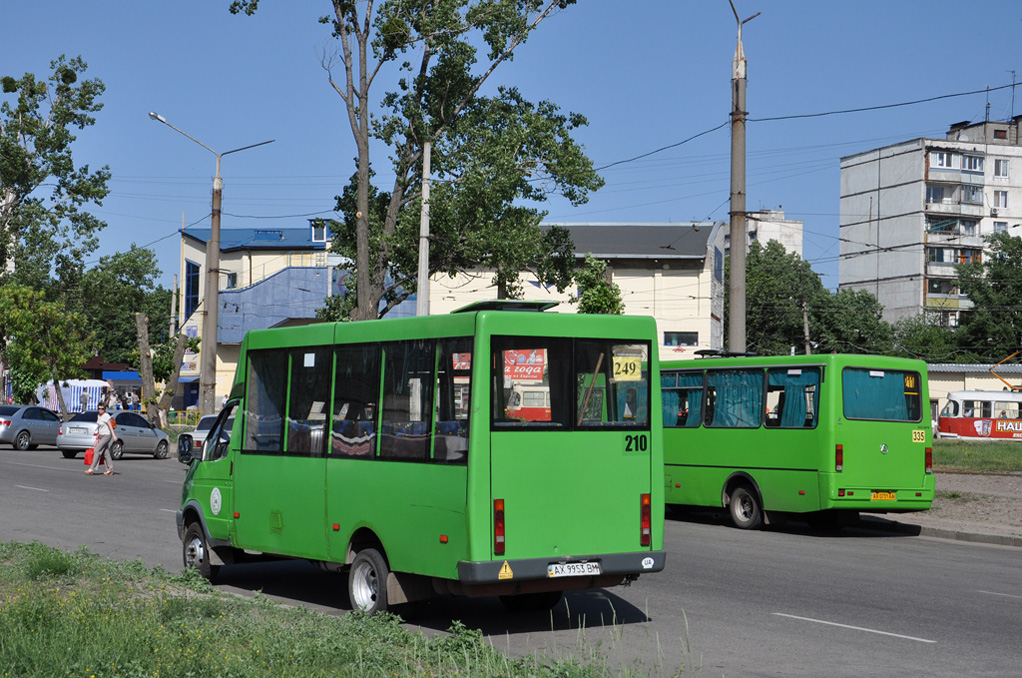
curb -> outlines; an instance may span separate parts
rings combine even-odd
[[[975,543],[997,545],[1022,548],[1022,536],[976,532],[971,532],[946,528],[929,527],[870,516],[861,516],[862,525],[871,529],[893,532],[913,536],[921,536]]]

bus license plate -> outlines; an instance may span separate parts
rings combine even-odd
[[[553,563],[548,565],[548,577],[552,578],[557,577],[586,576],[601,575],[601,570],[600,563],[596,562],[580,562],[578,563]]]
[[[888,491],[873,491],[871,494],[871,500],[891,501],[896,500],[896,493]]]

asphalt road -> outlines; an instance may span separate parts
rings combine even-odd
[[[455,619],[482,630],[494,645],[512,655],[536,651],[555,657],[578,656],[596,648],[612,663],[663,676],[685,664],[685,675],[734,676],[1022,676],[1018,637],[1022,613],[1022,551],[1013,548],[930,539],[879,531],[847,530],[819,534],[793,522],[781,529],[746,533],[726,526],[706,514],[667,519],[668,569],[625,588],[569,593],[550,615],[508,614],[496,599],[440,599],[403,610],[410,626],[428,633],[446,630]],[[85,476],[81,458],[66,461],[54,448],[20,452],[0,447],[0,540],[37,541],[70,550],[83,545],[105,556],[180,570],[182,557],[173,521],[185,468],[173,459],[125,458],[116,463],[117,476]],[[241,594],[261,590],[270,597],[340,615],[349,609],[344,579],[299,561],[224,567],[219,586]]]

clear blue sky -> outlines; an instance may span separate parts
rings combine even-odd
[[[183,223],[207,227],[215,156],[147,115],[151,110],[219,152],[275,138],[275,143],[224,157],[223,228],[303,226],[310,215],[331,216],[334,199],[353,172],[354,146],[340,100],[328,86],[317,52],[334,44],[317,18],[331,10],[328,0],[265,0],[255,17],[230,15],[227,0],[167,2],[111,0],[95,3],[41,0],[9,3],[0,50],[0,75],[45,74],[57,55],[81,56],[107,87],[96,125],[80,133],[74,150],[77,162],[112,168],[111,195],[93,212],[108,224],[96,257],[127,249],[131,242],[156,250],[167,288],[180,265],[178,232]],[[915,137],[941,137],[952,122],[983,120],[989,98],[982,94],[876,111],[777,121],[759,119],[888,105],[1002,86],[1022,77],[1022,6],[1017,1],[865,0],[838,3],[815,0],[734,0],[742,18],[761,12],[743,31],[748,67],[748,210],[782,207],[788,217],[805,221],[805,256],[830,289],[837,286],[840,157]],[[726,122],[730,109],[730,75],[736,35],[735,20],[727,0],[583,0],[547,20],[511,63],[499,68],[490,85],[512,84],[533,101],[547,99],[588,117],[589,126],[576,135],[599,168],[677,143]],[[607,185],[580,208],[559,200],[547,203],[548,220],[562,222],[665,222],[728,218],[730,138],[726,127],[688,143],[601,171]],[[1005,119],[1014,112],[1010,88],[989,94],[990,119]],[[390,170],[384,153],[376,152],[375,169],[383,187]]]

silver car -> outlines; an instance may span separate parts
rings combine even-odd
[[[218,415],[213,415],[207,415],[200,418],[194,430],[180,435],[177,442],[179,459],[183,455],[191,455],[195,449],[194,454],[199,455],[203,444]]]
[[[56,445],[58,433],[61,423],[60,417],[50,410],[39,406],[0,405],[0,443],[6,443],[19,450],[32,450],[41,444]]]
[[[114,460],[120,459],[124,453],[139,454],[150,454],[158,459],[166,458],[169,450],[169,437],[164,431],[152,425],[135,411],[111,411],[115,424],[118,440],[112,444],[110,454]],[[97,411],[90,410],[78,414],[60,427],[56,442],[57,446],[62,452],[65,458],[73,458],[80,452],[95,445],[97,437]]]

